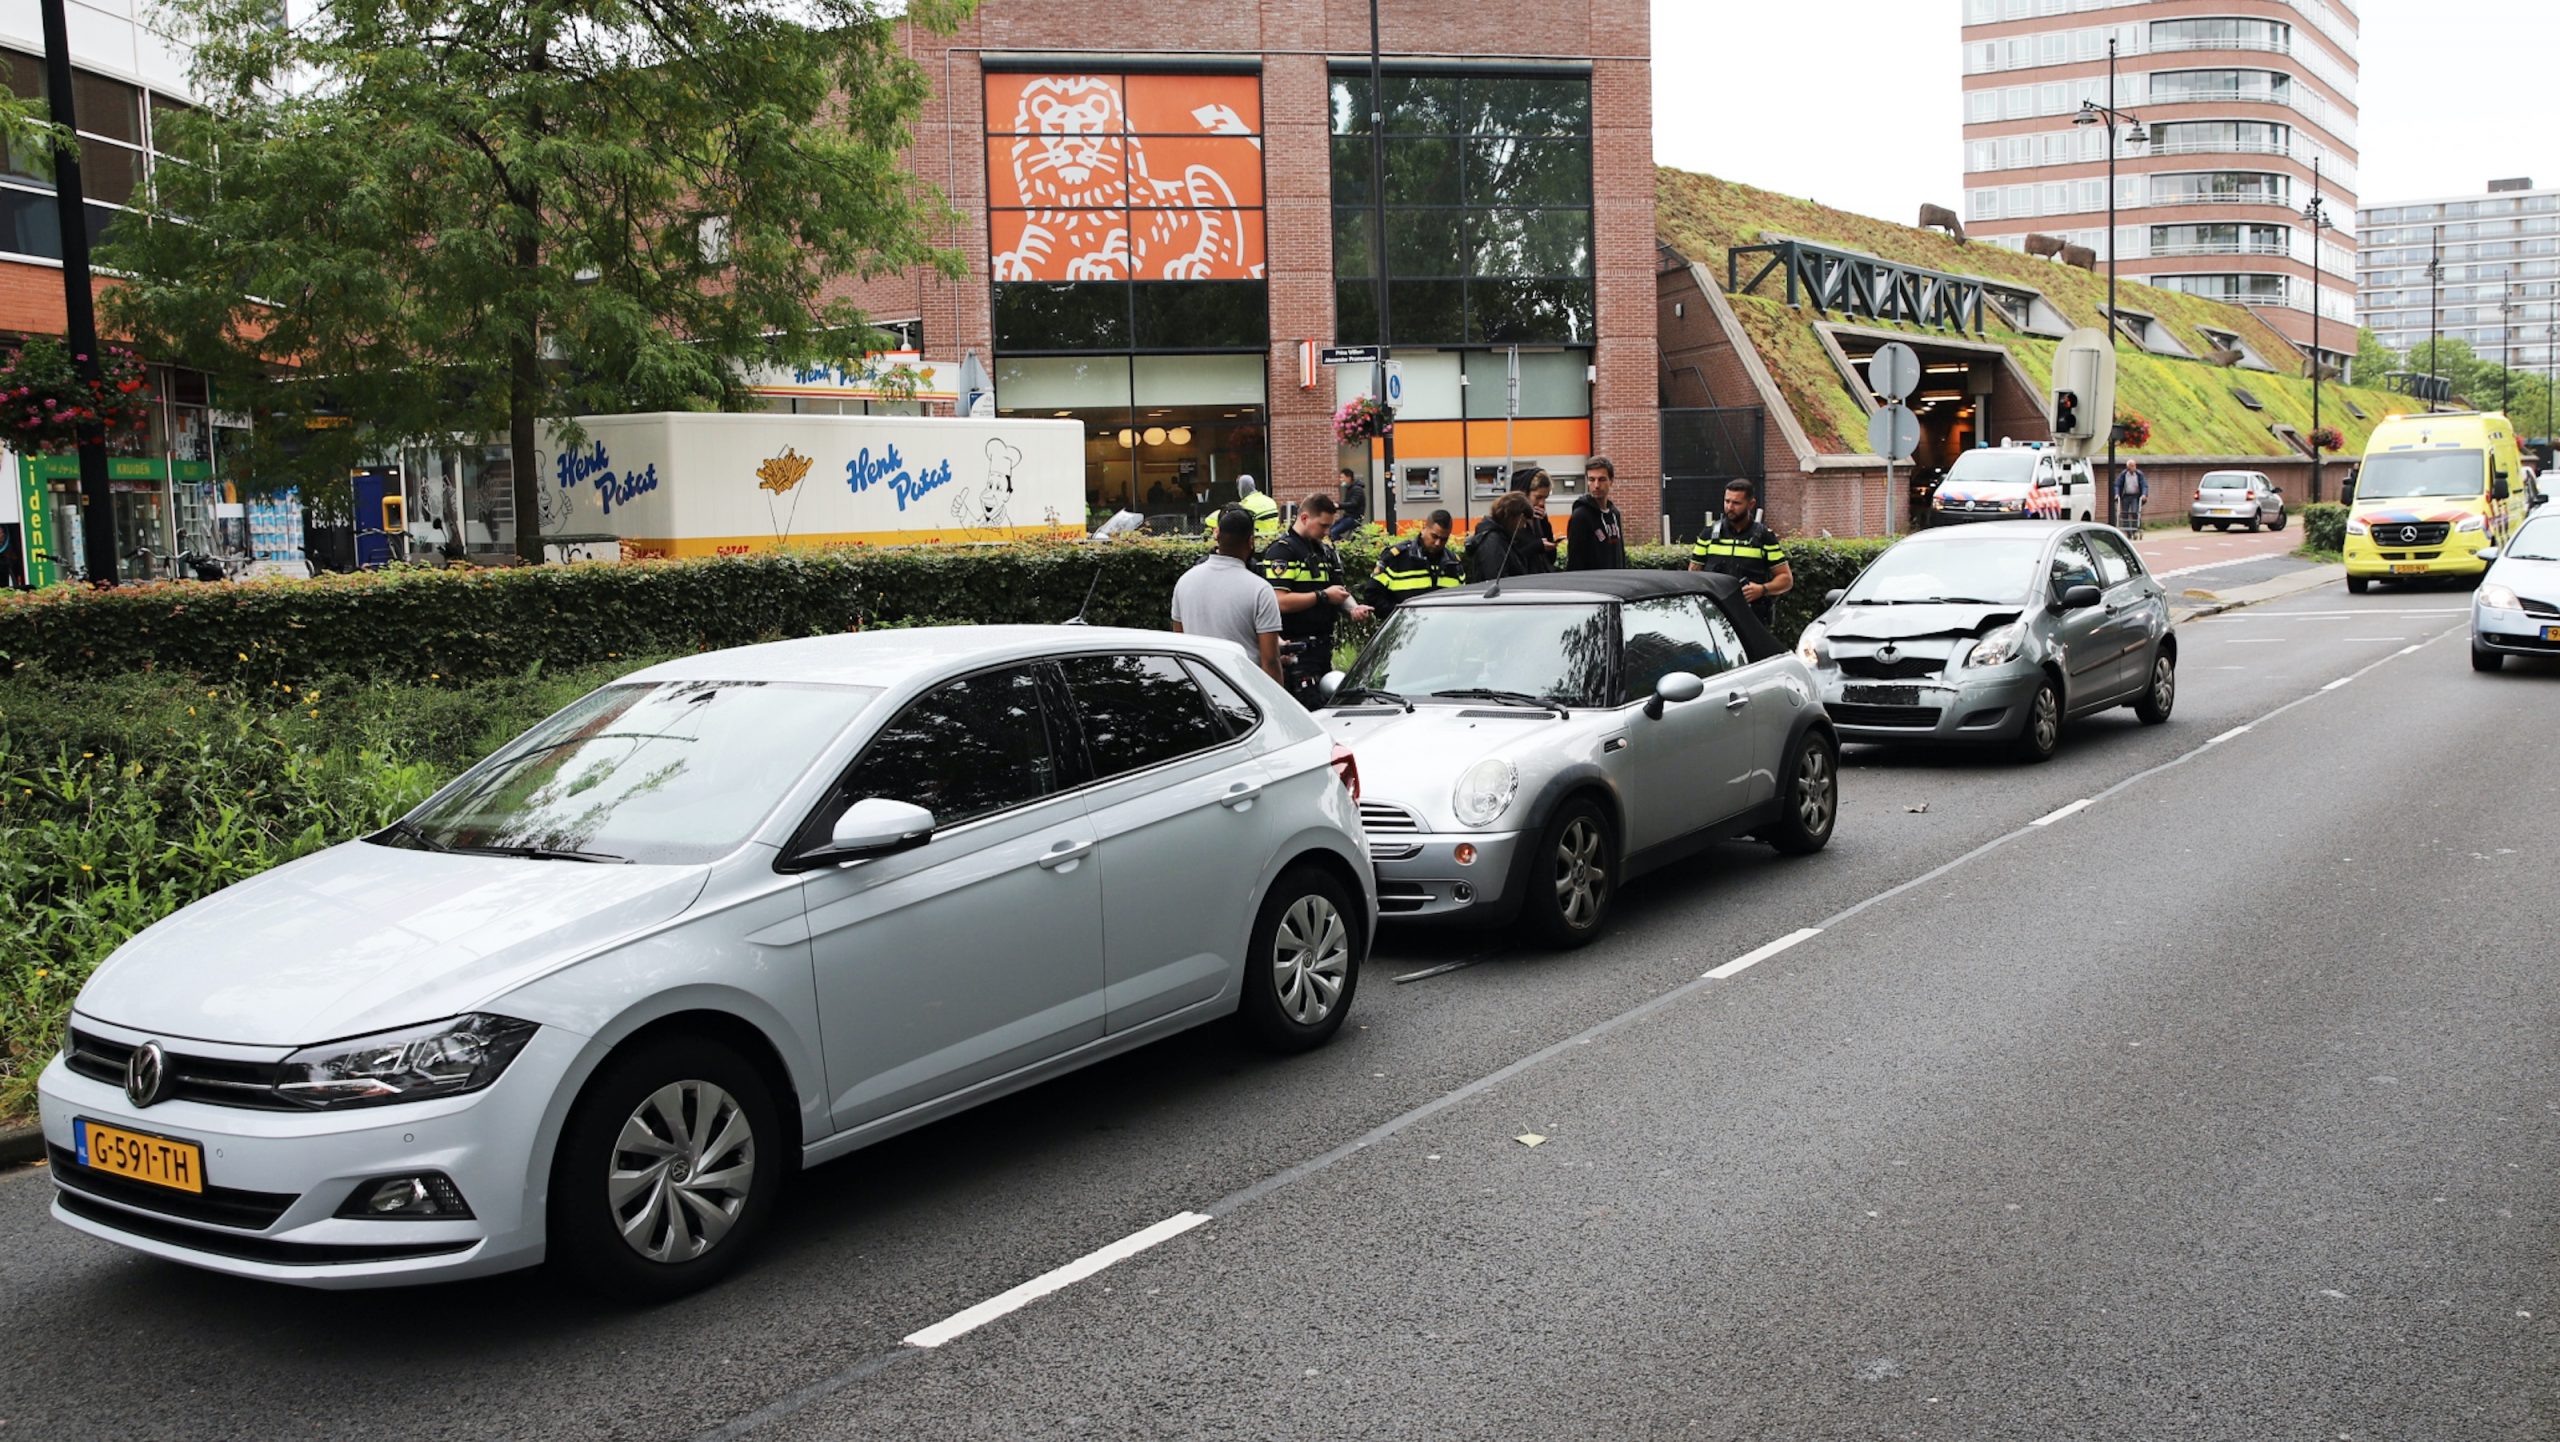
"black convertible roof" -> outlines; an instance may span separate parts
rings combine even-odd
[[[1407,602],[1401,609],[1492,604],[1497,607],[1508,601],[1637,601],[1684,595],[1708,597],[1714,601],[1738,633],[1753,661],[1779,654],[1784,650],[1742,599],[1740,579],[1717,573],[1636,569],[1621,569],[1511,577],[1498,583],[1479,583],[1430,593]]]

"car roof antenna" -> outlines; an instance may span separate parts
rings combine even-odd
[[[1083,602],[1076,614],[1062,624],[1074,626],[1082,626],[1087,625],[1086,615],[1097,592],[1103,569],[1098,563],[1095,572]]]

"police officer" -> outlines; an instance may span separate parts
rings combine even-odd
[[[1294,695],[1313,710],[1316,684],[1331,668],[1333,636],[1338,614],[1364,621],[1374,614],[1373,608],[1355,601],[1346,587],[1341,557],[1325,534],[1339,511],[1332,497],[1319,491],[1302,502],[1291,528],[1263,551],[1264,573],[1278,595],[1282,616],[1283,681]]]
[[[1247,473],[1237,479],[1238,499],[1233,505],[1251,515],[1255,523],[1255,535],[1258,543],[1266,543],[1281,534],[1281,516],[1277,503],[1261,491],[1253,477]],[[1212,511],[1204,525],[1204,537],[1214,543],[1220,512]]]
[[[1447,510],[1435,510],[1427,517],[1418,535],[1396,543],[1382,553],[1362,595],[1380,615],[1388,614],[1405,601],[1441,588],[1453,588],[1463,584],[1463,561],[1447,547],[1454,520]]]
[[[1743,580],[1742,596],[1765,626],[1775,626],[1776,598],[1790,590],[1794,581],[1785,551],[1774,532],[1754,518],[1754,490],[1750,482],[1736,479],[1726,486],[1722,516],[1696,540],[1688,570],[1731,575]]]

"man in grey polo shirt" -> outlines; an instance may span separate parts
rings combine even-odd
[[[1254,516],[1232,506],[1220,514],[1214,534],[1214,552],[1179,578],[1173,592],[1171,612],[1176,632],[1225,638],[1239,644],[1275,682],[1281,680],[1278,647],[1282,621],[1276,590],[1250,565],[1256,537]]]

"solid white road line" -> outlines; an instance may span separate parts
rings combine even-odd
[[[2041,827],[2049,825],[2076,813],[2092,805],[2094,800],[2090,798],[2081,798],[2029,823],[2034,826]]]
[[[1820,934],[1820,929],[1808,926],[1703,973],[1701,979],[1723,979],[1737,974],[1808,939]]]
[[[2287,638],[2279,637],[2251,637],[2245,638],[2235,637],[2226,639],[2225,644],[2276,644],[2284,642]]]
[[[2324,692],[2337,689],[2351,682],[2354,678],[2350,676],[2338,678],[2326,684],[2321,688]]]
[[[936,1348],[1061,1289],[1212,1220],[1207,1214],[1185,1211],[1107,1245],[902,1339],[907,1345],[920,1348]]]
[[[2212,737],[2207,740],[2204,744],[2209,747],[2234,738],[2253,729],[2251,724],[2243,724]]]
[[[2420,649],[2420,645],[2412,644],[2401,649],[2396,655],[2405,655],[2412,654]]]

